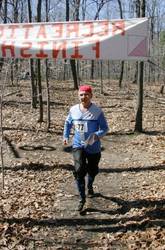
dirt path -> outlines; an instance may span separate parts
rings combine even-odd
[[[132,249],[155,249],[155,242],[163,248],[165,244],[164,239],[159,238],[165,235],[164,226],[165,226],[164,215],[165,198],[164,193],[165,168],[164,161],[164,136],[160,134],[156,135],[135,134],[115,135],[106,136],[102,142],[103,147],[100,165],[100,172],[96,179],[94,186],[96,196],[91,199],[87,199],[85,213],[80,215],[76,210],[78,199],[79,199],[72,174],[72,157],[71,153],[63,152],[61,144],[61,136],[55,142],[53,137],[42,133],[42,137],[39,136],[38,144],[29,140],[23,148],[20,143],[17,147],[18,154],[22,157],[17,159],[13,156],[10,160],[13,161],[13,166],[9,160],[5,180],[6,186],[1,195],[3,199],[2,205],[3,207],[1,220],[2,226],[7,225],[7,233],[3,235],[7,243],[10,247],[11,237],[16,237],[18,245],[22,246],[22,249]],[[139,248],[143,244],[145,248]],[[36,148],[33,148],[34,143]],[[11,148],[10,155],[12,156]]]
[[[42,250],[70,250],[74,249],[95,250],[135,250],[140,249],[157,250],[165,250],[165,157],[164,153],[165,145],[163,106],[156,105],[152,107],[154,101],[146,100],[145,105],[144,124],[146,128],[152,128],[153,123],[149,123],[155,114],[154,126],[158,129],[151,133],[137,134],[129,133],[133,129],[134,115],[132,103],[134,97],[132,89],[120,91],[114,86],[107,85],[107,98],[103,98],[98,89],[97,101],[103,107],[111,127],[111,134],[107,135],[102,141],[103,148],[99,174],[96,178],[94,186],[96,197],[87,200],[85,213],[80,215],[76,210],[78,197],[72,173],[73,163],[71,154],[64,151],[61,144],[64,119],[69,106],[77,100],[77,94],[64,96],[60,88],[53,92],[56,102],[52,108],[52,114],[53,120],[51,133],[46,133],[45,124],[40,125],[36,123],[37,111],[29,112],[29,104],[23,100],[27,93],[22,95],[23,104],[19,103],[16,96],[16,101],[11,103],[7,99],[5,109],[4,130],[6,139],[3,148],[5,167],[5,187],[0,194],[0,249],[29,250],[33,249]],[[150,110],[154,110],[151,115]]]
[[[164,207],[165,203],[164,194],[164,182],[165,178],[163,154],[164,137],[161,135],[156,136],[146,135],[116,135],[106,136],[103,143],[102,159],[100,163],[100,174],[97,176],[94,187],[96,193],[96,197],[87,200],[86,208],[84,213],[80,215],[76,210],[78,200],[78,196],[72,174],[72,154],[63,152],[59,142],[55,144],[48,140],[47,144],[57,149],[50,152],[52,155],[52,162],[57,161],[59,165],[52,168],[48,165],[45,169],[44,174],[46,178],[45,188],[47,188],[47,192],[52,191],[50,176],[56,179],[56,183],[54,183],[54,191],[51,195],[51,202],[48,201],[49,208],[45,214],[36,217],[33,213],[24,222],[23,218],[20,222],[31,230],[32,234],[27,241],[28,249],[35,244],[35,249],[123,249],[135,249],[144,245],[144,249],[156,249],[153,244],[152,237],[159,238],[160,234],[164,235]],[[29,153],[26,150],[26,157],[33,159],[35,154],[39,156],[40,151],[36,150]],[[41,165],[37,172],[37,165],[35,171],[35,179],[41,179],[40,172],[43,166]],[[155,150],[158,145],[159,141],[159,156]],[[34,169],[29,167],[30,172],[34,173]],[[164,245],[163,238],[160,245]],[[20,150],[20,154],[23,155],[23,150]],[[15,223],[19,223],[16,219]],[[41,139],[40,144],[43,144]],[[144,242],[140,243],[142,239]]]

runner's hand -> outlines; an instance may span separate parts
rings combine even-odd
[[[63,145],[68,145],[68,139],[66,138],[64,139],[63,140]]]

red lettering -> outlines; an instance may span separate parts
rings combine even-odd
[[[107,21],[103,21],[98,24],[101,26],[101,30],[103,31],[99,32],[99,36],[104,36],[108,35],[109,31],[109,22]]]
[[[75,41],[71,42],[76,46],[74,46],[74,50],[75,50],[73,55],[71,55],[71,59],[72,58],[78,59],[83,58],[83,55],[79,54],[79,44],[83,42],[77,41],[73,42]]]
[[[31,47],[32,49],[32,43],[30,42],[26,42],[24,43],[25,47],[22,47],[20,50],[21,57],[25,58],[29,58],[33,55],[32,54],[28,53],[25,52],[30,49]]]
[[[124,20],[121,20],[117,21],[113,23],[112,24],[112,33],[113,35],[117,32],[116,31],[120,30],[121,31],[121,35],[125,35],[125,24]]]
[[[63,24],[61,23],[57,23],[59,24],[54,24],[52,25],[55,30],[55,33],[53,37],[61,38],[63,35]]]
[[[37,55],[36,53],[36,57],[41,58],[47,58],[48,56],[48,55],[44,53],[44,46],[48,44],[48,42],[44,41],[40,42],[38,42],[38,45],[40,45],[40,51]]]
[[[37,35],[37,39],[38,38],[42,37],[40,38],[46,38],[46,33],[45,26],[44,25],[40,25],[39,27],[39,31]]]
[[[17,38],[15,36],[15,32],[18,27],[19,29],[19,25],[12,25],[7,28],[11,29],[11,32],[10,39],[15,38]]]
[[[4,26],[0,26],[0,37],[2,38],[4,34]]]
[[[56,47],[56,43],[53,43],[53,55],[52,53],[53,57],[54,58],[56,59],[59,53],[59,51],[62,51],[62,57],[63,59],[66,58],[66,42],[67,41],[63,42],[57,47],[59,48]]]
[[[66,31],[66,36],[69,37],[74,36],[70,34],[75,34],[75,37],[78,37],[79,35],[79,23],[67,23],[66,26],[67,30]]]
[[[94,26],[92,22],[86,22],[84,23],[83,24],[84,30],[87,32],[81,35],[84,37],[92,36],[94,32]]]
[[[24,36],[26,40],[29,36],[29,32],[32,27],[33,29],[33,25],[23,25],[23,28],[25,28],[25,35]]]
[[[93,50],[95,50],[95,56],[97,59],[100,58],[100,42],[98,41],[96,41],[95,46],[92,47]]]
[[[13,43],[9,44],[2,43],[1,49],[2,51],[2,57],[6,57],[7,55],[7,51],[8,49],[11,55],[11,57],[15,57],[15,51],[14,44]]]

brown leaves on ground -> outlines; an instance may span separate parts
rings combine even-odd
[[[5,98],[3,110],[3,122],[5,139],[3,145],[5,172],[5,187],[0,194],[0,250],[11,249],[21,250],[28,249],[61,249],[65,250],[78,249],[106,250],[111,249],[131,250],[140,249],[161,250],[165,249],[165,156],[164,152],[165,146],[165,126],[164,105],[157,101],[163,97],[158,94],[159,87],[151,86],[145,89],[143,124],[146,133],[140,134],[133,133],[135,122],[136,86],[127,84],[120,91],[115,82],[110,83],[104,82],[104,95],[100,94],[99,82],[94,82],[94,101],[102,107],[108,120],[111,133],[102,140],[103,148],[99,174],[96,178],[94,189],[96,194],[93,199],[87,199],[84,215],[79,215],[76,210],[78,199],[76,188],[72,174],[73,164],[69,148],[64,150],[62,143],[62,134],[64,121],[70,106],[77,102],[77,92],[72,90],[72,83],[56,83],[56,86],[51,85],[51,112],[52,122],[50,132],[46,133],[46,123],[37,124],[38,110],[30,110],[30,90],[27,82],[20,86],[22,95],[18,99],[18,95],[11,95]],[[11,86],[5,89],[6,93],[11,91]]]

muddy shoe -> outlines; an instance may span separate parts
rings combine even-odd
[[[77,211],[82,211],[83,207],[84,207],[85,201],[83,198],[82,201],[81,199],[78,205]]]
[[[88,197],[91,198],[95,195],[94,194],[93,188],[89,188],[91,189],[88,189]]]

